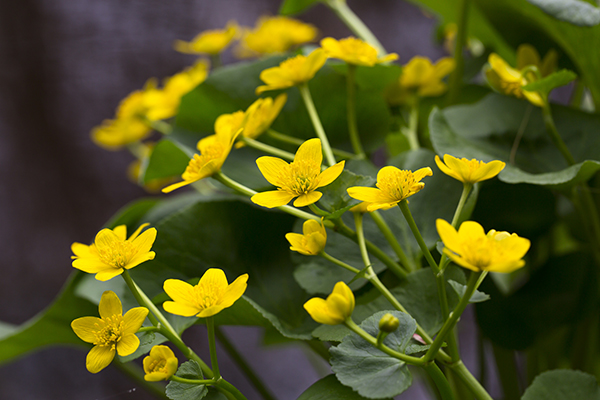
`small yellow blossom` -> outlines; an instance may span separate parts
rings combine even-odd
[[[447,85],[441,80],[454,70],[455,66],[455,62],[453,58],[444,57],[440,59],[434,64],[428,58],[417,56],[411,59],[403,68],[402,74],[400,77],[400,84],[402,88],[409,90],[416,91],[417,95],[421,97],[430,97],[442,95],[447,89]]]
[[[128,119],[120,119],[104,120],[102,124],[92,129],[91,136],[93,142],[97,145],[108,150],[118,150],[125,146],[139,141],[147,137],[152,130],[147,124],[137,119],[132,118]]]
[[[313,41],[317,37],[318,31],[313,25],[304,23],[298,20],[281,16],[274,17],[264,17],[259,20],[256,27],[252,30],[246,30],[242,36],[240,47],[237,50],[237,55],[242,58],[278,53],[283,53],[296,46]]]
[[[178,361],[173,352],[168,346],[160,345],[154,345],[150,351],[149,355],[144,358],[143,363],[143,367],[145,374],[144,379],[151,382],[166,380],[173,376],[177,370],[178,366]]]
[[[435,161],[440,170],[447,175],[464,183],[472,184],[493,178],[503,170],[506,164],[504,162],[497,160],[492,161],[488,163],[474,159],[468,160],[464,158],[459,159],[448,154],[445,154],[443,163],[437,154],[435,157]]]
[[[455,263],[463,267],[477,272],[482,271],[508,273],[524,266],[525,262],[522,259],[530,247],[530,241],[517,235],[506,232],[499,232],[492,229],[486,235],[481,225],[473,221],[466,221],[461,224],[458,231],[445,220],[437,219],[436,224],[438,233],[445,246],[443,252]]]
[[[398,59],[398,55],[393,52],[382,57],[378,57],[377,51],[374,47],[362,40],[354,37],[350,37],[339,40],[329,37],[321,39],[321,45],[328,57],[340,59],[352,65],[373,66],[376,64],[391,61]]]
[[[121,356],[131,355],[139,347],[140,341],[135,334],[140,328],[148,313],[148,309],[141,307],[132,308],[126,314],[122,316],[122,305],[117,295],[111,291],[105,291],[102,296],[99,305],[100,318],[94,317],[83,317],[72,321],[71,326],[75,334],[85,342],[95,344],[86,359],[86,367],[89,372],[96,373],[108,366],[113,361],[116,352]]]
[[[310,139],[303,143],[298,149],[293,162],[289,163],[279,158],[268,156],[261,157],[256,161],[259,169],[267,181],[279,189],[272,191],[258,193],[251,197],[251,201],[259,205],[269,208],[285,205],[298,196],[293,204],[297,207],[303,207],[317,202],[323,194],[315,189],[331,184],[342,172],[346,161],[339,162],[321,173],[322,154],[321,141],[317,139]]]
[[[342,280],[334,286],[333,292],[326,299],[318,298],[313,298],[309,300],[304,304],[304,308],[316,322],[329,325],[337,325],[342,323],[351,317],[353,311],[355,306],[355,299],[352,291]]]
[[[73,259],[72,266],[87,273],[96,274],[95,279],[102,281],[106,281],[146,261],[154,259],[156,253],[150,250],[156,238],[157,232],[155,228],[150,228],[140,234],[143,228],[150,224],[142,224],[127,240],[126,235],[126,225],[118,226],[112,230],[107,228],[102,230],[96,235],[94,243],[89,246],[81,243],[73,242],[71,249],[75,255],[71,257]]]
[[[323,224],[322,220],[319,222],[310,218],[309,220],[305,221],[303,225],[303,234],[291,233],[287,233],[285,236],[291,245],[290,249],[298,252],[304,255],[317,255],[323,251],[326,244],[327,236],[326,230]]]
[[[216,55],[225,49],[235,37],[238,30],[238,25],[233,21],[229,21],[224,30],[209,30],[199,33],[192,41],[188,42],[179,40],[175,41],[174,46],[175,50],[182,53],[191,54],[203,54]]]
[[[522,90],[522,87],[531,83],[522,72],[511,67],[497,53],[491,53],[488,59],[489,67],[485,69],[485,73],[490,86],[499,92],[506,95],[511,95],[518,98],[525,98],[531,103],[542,108],[545,103],[545,101],[539,93],[535,92]]]
[[[432,170],[428,167],[422,168],[414,172],[407,170],[401,170],[392,166],[386,166],[379,171],[377,175],[377,188],[367,187],[352,187],[347,189],[348,194],[353,198],[370,203],[366,206],[368,211],[373,211],[379,209],[388,209],[394,207],[401,201],[418,192],[424,187],[424,183],[420,182],[425,176],[432,176]]]
[[[529,44],[521,44],[517,49],[517,69],[522,70],[529,66],[533,66],[537,67],[542,77],[547,76],[556,71],[558,60],[558,53],[553,49],[549,50],[545,55],[543,59],[541,59],[539,54],[535,48]]]
[[[283,89],[299,85],[308,81],[313,78],[317,71],[325,64],[327,57],[323,49],[320,48],[315,50],[307,56],[299,55],[288,59],[282,62],[279,66],[266,69],[261,72],[260,79],[267,85],[259,86],[256,90],[256,95],[260,94],[266,91],[273,90]]]
[[[182,176],[183,181],[169,186],[162,189],[163,193],[168,193],[174,190],[213,175],[220,170],[231,150],[236,137],[242,132],[236,127],[240,125],[237,120],[229,114],[228,116],[217,120],[215,127],[216,134],[203,138],[198,142],[197,147],[200,154],[194,154]]]
[[[247,287],[248,274],[244,274],[240,276],[232,283],[228,284],[225,274],[221,269],[212,268],[207,270],[195,287],[183,281],[175,279],[169,279],[164,282],[164,289],[166,293],[173,301],[168,301],[164,302],[163,307],[167,312],[186,317],[196,316],[202,318],[214,316],[222,310],[231,306],[242,296]]]
[[[284,93],[277,96],[274,101],[271,97],[257,99],[245,112],[245,120],[243,124],[243,129],[242,134],[243,136],[254,140],[268,129],[269,129],[274,120],[276,119],[287,100],[287,95]],[[236,148],[242,147],[243,143],[238,141]]]

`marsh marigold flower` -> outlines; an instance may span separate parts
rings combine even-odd
[[[122,305],[117,295],[111,291],[105,291],[102,296],[99,305],[100,318],[94,317],[83,317],[72,321],[71,326],[75,334],[85,342],[95,344],[86,359],[86,367],[89,372],[96,373],[108,366],[113,361],[116,352],[121,356],[127,356],[136,351],[140,344],[140,340],[135,334],[140,328],[148,313],[148,309],[141,307],[132,308],[126,314],[122,316]]]
[[[496,53],[491,53],[488,59],[489,67],[485,69],[485,74],[489,83],[492,88],[501,93],[507,95],[511,95],[518,98],[525,98],[531,103],[542,108],[545,101],[539,93],[535,92],[522,90],[522,87],[526,85],[530,82],[522,72],[512,67]]]
[[[194,154],[182,176],[183,181],[166,187],[161,190],[165,193],[168,193],[174,190],[211,176],[220,170],[231,150],[236,137],[241,131],[236,127],[240,125],[235,117],[229,118],[217,119],[215,126],[216,134],[203,138],[198,142],[197,147],[200,154]]]
[[[238,30],[238,25],[233,21],[229,21],[224,30],[208,30],[202,32],[189,42],[179,40],[175,41],[174,46],[175,50],[182,53],[191,54],[203,54],[216,55],[225,49],[235,37]]]
[[[243,123],[243,129],[242,134],[243,136],[251,139],[255,139],[267,130],[268,130],[281,111],[287,100],[287,95],[284,93],[277,96],[274,100],[270,97],[257,99],[244,113],[245,119]],[[242,147],[243,143],[238,141],[236,148]]]
[[[483,271],[508,273],[522,267],[526,263],[522,259],[530,247],[530,241],[517,235],[506,232],[499,232],[492,229],[486,235],[481,225],[473,221],[466,221],[461,224],[458,231],[445,220],[437,219],[436,224],[438,233],[445,247],[443,251],[452,261],[465,268],[475,271]]]
[[[434,65],[427,57],[415,56],[404,66],[399,80],[401,88],[415,93],[420,97],[430,97],[442,95],[447,89],[447,84],[442,80],[453,71],[455,67],[455,62],[453,58],[446,57],[439,59]]]
[[[328,57],[342,60],[349,64],[365,66],[373,66],[376,64],[391,61],[398,59],[398,55],[393,52],[382,57],[378,57],[377,51],[374,47],[362,40],[354,37],[350,37],[338,40],[328,37],[321,40],[321,45]]]
[[[549,50],[542,60],[537,50],[529,44],[521,44],[517,49],[517,69],[522,70],[529,66],[533,66],[537,67],[542,77],[548,76],[557,70],[558,54],[554,49]]]
[[[145,374],[144,379],[151,382],[166,380],[173,376],[177,370],[178,366],[178,361],[173,352],[168,346],[162,345],[154,345],[150,351],[149,355],[144,358],[143,363],[143,367]]]
[[[95,279],[102,281],[106,281],[146,261],[154,259],[156,253],[150,250],[156,238],[157,232],[155,228],[151,228],[139,234],[148,224],[141,225],[128,239],[126,235],[126,225],[120,225],[112,230],[107,228],[100,231],[96,236],[93,244],[87,245],[76,242],[72,244],[71,248],[74,254],[71,258],[75,261],[71,262],[73,267],[88,273],[96,274]]]
[[[315,189],[331,184],[342,172],[346,161],[340,162],[321,172],[322,154],[321,143],[320,139],[310,139],[302,144],[295,155],[293,162],[289,163],[279,158],[268,156],[261,157],[256,161],[259,169],[267,181],[277,187],[277,190],[258,193],[251,197],[251,201],[259,205],[269,208],[279,207],[288,203],[293,199],[297,197],[293,204],[297,207],[303,207],[317,202],[323,194]]]
[[[435,157],[435,161],[440,170],[447,175],[464,183],[472,184],[492,178],[499,174],[504,168],[506,164],[504,162],[497,160],[492,161],[488,163],[474,159],[468,160],[464,158],[459,159],[448,154],[445,154],[443,163],[437,154]]]
[[[305,309],[316,322],[329,325],[337,325],[342,323],[351,317],[353,311],[355,306],[355,298],[351,289],[342,281],[336,283],[332,292],[326,299],[318,298],[313,298],[307,301],[304,305]]]
[[[283,53],[296,46],[313,41],[316,38],[318,31],[313,25],[304,23],[298,20],[281,16],[274,17],[264,17],[258,20],[256,27],[252,30],[247,30],[243,33],[240,46],[237,50],[237,56],[244,58],[277,53]]]
[[[420,182],[425,176],[432,176],[432,170],[428,167],[422,168],[414,172],[407,170],[401,170],[392,166],[386,166],[379,171],[377,175],[377,188],[367,187],[351,187],[347,189],[348,194],[353,198],[370,203],[366,205],[368,211],[373,211],[379,209],[388,209],[394,207],[401,201],[418,192],[424,187],[424,183]]]
[[[323,251],[327,240],[327,233],[322,221],[320,222],[310,219],[303,223],[303,234],[291,233],[287,233],[285,236],[291,245],[290,249],[298,252],[304,255],[317,255]]]
[[[299,55],[288,59],[282,62],[279,66],[266,69],[261,72],[260,79],[267,85],[259,86],[256,90],[256,95],[260,94],[266,91],[273,90],[283,89],[299,85],[308,81],[313,78],[317,71],[325,64],[327,57],[323,49],[320,48],[315,50],[307,56]]]
[[[168,301],[164,302],[163,307],[169,313],[186,317],[196,316],[202,318],[214,316],[222,310],[231,306],[242,296],[247,287],[248,274],[244,274],[240,276],[232,283],[228,284],[225,274],[221,269],[211,268],[206,271],[196,286],[193,286],[183,281],[175,279],[169,279],[164,282],[164,289],[166,293],[173,301]]]

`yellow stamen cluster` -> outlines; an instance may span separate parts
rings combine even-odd
[[[96,341],[93,342],[94,345],[105,346],[110,347],[111,350],[115,350],[117,344],[121,339],[122,334],[124,327],[123,319],[122,315],[114,315],[112,316],[104,318],[94,325],[98,329],[95,333],[96,337]]]

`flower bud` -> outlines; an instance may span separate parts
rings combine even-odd
[[[391,333],[395,331],[399,326],[400,322],[398,318],[389,313],[387,313],[380,319],[379,324],[379,330],[386,333]]]

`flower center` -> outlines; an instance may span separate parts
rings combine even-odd
[[[200,174],[200,170],[210,161],[221,157],[225,151],[224,146],[220,143],[216,142],[203,149],[202,155],[195,154],[193,158],[188,165],[182,177],[185,180],[191,180],[196,178]]]
[[[165,368],[167,359],[161,358],[159,359],[152,359],[148,366],[148,370],[154,372],[166,372],[166,368]]]
[[[97,249],[100,258],[104,263],[117,269],[124,268],[136,253],[136,249],[130,241],[119,241],[113,243],[112,247],[104,246]]]
[[[101,329],[99,323],[95,324],[98,329],[95,333],[96,335],[96,341],[92,344],[96,345],[109,347],[114,351],[116,344],[122,339],[122,333],[124,326],[122,319],[122,315],[114,315],[107,318],[103,318],[102,321],[106,324]]]
[[[522,98],[523,96],[521,88],[521,83],[517,81],[510,82],[506,81],[500,81],[500,86],[502,90],[505,94],[514,96],[518,98]]]
[[[203,310],[211,307],[218,304],[222,298],[223,289],[215,285],[199,285],[194,287],[194,298],[197,305]]]
[[[296,160],[285,167],[280,173],[280,180],[282,183],[281,189],[298,196],[309,193],[315,190],[317,185],[317,178],[320,173],[319,165],[313,162],[305,160]]]
[[[462,243],[462,249],[464,254],[461,254],[470,264],[482,269],[490,265],[495,251],[494,241],[489,239],[488,237],[480,237],[478,238],[473,238]]]
[[[396,200],[402,200],[411,195],[410,190],[416,183],[414,178],[414,174],[410,171],[404,170],[400,170],[399,172],[392,175],[387,175],[377,182],[377,187],[390,197]]]

